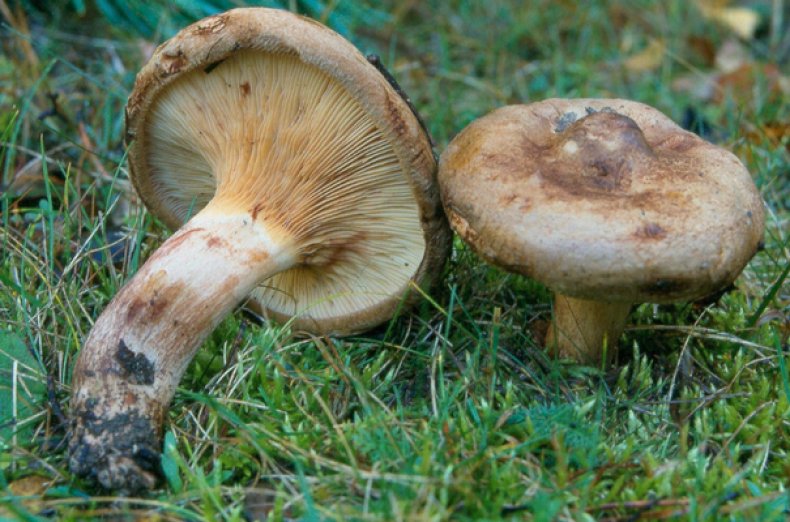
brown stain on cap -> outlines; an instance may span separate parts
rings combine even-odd
[[[402,116],[402,111],[393,100],[393,97],[397,95],[388,92],[386,97],[384,98],[385,106],[385,113],[390,124],[396,136],[400,137],[407,131],[408,127]]]
[[[192,34],[199,36],[203,36],[211,34],[217,33],[224,29],[226,24],[226,16],[221,14],[207,18],[195,23],[192,27]]]
[[[637,123],[627,116],[610,111],[601,111],[592,113],[569,124],[557,126],[563,130],[555,135],[550,151],[537,157],[539,177],[549,192],[557,192],[551,190],[552,185],[568,196],[583,198],[593,198],[599,196],[611,196],[620,197],[628,195],[634,178],[653,167],[655,155]]]
[[[179,73],[189,62],[183,51],[179,48],[167,51],[162,54],[161,69],[162,67],[162,76],[165,77]]]

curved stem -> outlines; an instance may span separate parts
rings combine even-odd
[[[556,293],[554,305],[554,317],[546,339],[546,345],[550,352],[561,357],[571,358],[588,365],[610,364],[617,349],[617,342],[623,331],[631,305],[627,303],[581,300]]]
[[[72,409],[72,435],[70,443],[70,466],[75,473],[94,478],[104,487],[128,492],[153,487],[159,460],[161,426],[166,410],[183,373],[198,348],[219,322],[263,280],[294,264],[287,243],[273,236],[247,214],[228,215],[215,210],[209,205],[180,229],[159,248],[111,302],[96,321],[78,357],[73,374]]]

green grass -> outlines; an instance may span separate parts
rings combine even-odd
[[[703,102],[676,86],[686,76],[698,85],[715,69],[710,56],[734,36],[685,1],[635,2],[491,1],[346,3],[282,2],[331,23],[366,52],[378,52],[421,112],[441,152],[452,137],[471,121],[499,106],[557,96],[626,97],[654,105],[679,122],[692,112],[706,121],[706,134],[744,159],[769,208],[765,244],[732,289],[715,302],[664,306],[642,305],[633,313],[614,369],[603,371],[547,358],[534,336],[550,315],[550,293],[538,283],[488,267],[458,241],[443,280],[419,306],[376,331],[352,339],[298,339],[281,326],[259,324],[240,311],[224,321],[200,351],[179,388],[166,425],[163,485],[148,497],[122,500],[104,496],[70,475],[66,463],[66,425],[71,370],[79,347],[101,309],[169,233],[139,207],[128,181],[122,139],[124,103],[145,53],[179,26],[220,2],[182,2],[191,9],[172,10],[135,0],[131,7],[147,6],[146,19],[136,22],[112,14],[112,2],[72,2],[48,11],[1,1],[0,116],[2,187],[0,215],[0,520],[81,520],[121,513],[131,520],[240,520],[268,513],[272,520],[623,520],[684,518],[690,520],[783,520],[789,513],[785,485],[790,472],[790,383],[788,375],[790,182],[788,98],[760,66],[744,97],[724,89]],[[763,18],[754,39],[743,43],[749,63],[769,65],[788,75],[787,11],[780,29],[771,26],[785,2],[748,2]],[[632,73],[622,63],[655,40],[663,41],[667,52],[652,69]]]

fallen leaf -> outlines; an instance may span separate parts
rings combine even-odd
[[[728,1],[718,0],[696,0],[695,4],[704,17],[720,24],[728,28],[741,38],[748,40],[752,39],[760,22],[760,15],[752,9],[744,7],[730,7]]]
[[[666,46],[663,40],[652,39],[645,49],[625,59],[623,62],[624,67],[631,72],[641,72],[653,70],[659,67],[662,63],[666,50]]]
[[[711,39],[705,36],[691,35],[687,37],[686,42],[687,47],[700,59],[701,59],[705,66],[710,66],[714,65],[717,52],[715,45]]]
[[[759,145],[763,144],[778,149],[782,146],[788,155],[790,152],[790,122],[784,121],[763,122],[759,127],[748,127],[743,130],[743,139],[739,141],[738,145],[734,151],[739,157],[743,158],[749,163],[762,161],[754,157],[755,153],[754,144]],[[784,326],[790,331],[790,321]]]
[[[15,511],[21,509],[30,513],[38,513],[43,507],[41,496],[53,482],[51,478],[39,475],[31,475],[10,482],[8,486],[8,491],[11,495],[11,498],[6,497],[10,504],[12,501],[16,506],[16,510],[13,511],[9,508],[0,506],[0,519],[7,519],[16,520],[11,516],[16,514]]]
[[[30,475],[11,482],[8,487],[9,491],[15,496],[33,496],[42,494],[51,484],[53,481],[51,478],[39,475]]]
[[[752,39],[759,24],[760,18],[758,13],[748,8],[727,8],[716,11],[714,19],[727,26],[740,37],[746,40]]]
[[[745,62],[729,72],[723,73],[694,73],[677,78],[671,83],[674,90],[687,93],[699,101],[721,103],[731,98],[741,107],[752,107],[756,100],[763,102],[778,99],[787,98],[790,94],[790,77],[783,76],[776,64],[751,62]]]
[[[760,126],[763,136],[775,146],[779,146],[785,140],[785,148],[789,154],[790,152],[790,126],[790,122],[786,121],[782,121],[778,122],[768,122]]]
[[[743,64],[732,71],[718,76],[716,80],[717,87],[714,92],[713,100],[718,103],[730,97],[740,103],[745,103],[757,99],[769,99],[775,96],[787,97],[788,93],[788,83],[787,78],[782,76],[777,66],[769,63],[752,63]]]

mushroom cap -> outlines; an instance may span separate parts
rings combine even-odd
[[[536,103],[503,107],[473,122],[453,139],[439,160],[439,180],[443,203],[451,225],[483,258],[507,270],[533,277],[561,294],[582,299],[616,302],[668,302],[698,298],[723,288],[734,280],[757,249],[763,235],[764,213],[762,201],[747,170],[733,154],[682,129],[659,111],[640,103],[616,99],[552,99]]]
[[[389,319],[404,298],[412,281],[424,286],[440,273],[449,250],[451,235],[442,211],[435,179],[436,164],[429,138],[407,103],[382,74],[350,43],[320,23],[284,11],[264,8],[235,9],[194,23],[157,48],[147,65],[139,72],[127,105],[126,126],[131,181],[150,212],[174,230],[214,198],[211,205],[249,212],[252,219],[262,221],[270,234],[293,253],[297,265],[265,281],[254,292],[247,305],[282,322],[293,317],[293,327],[317,333],[348,334],[366,329]]]

